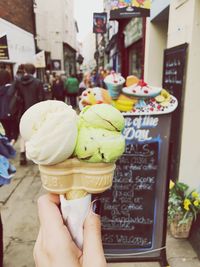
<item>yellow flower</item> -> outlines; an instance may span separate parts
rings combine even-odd
[[[193,193],[192,191],[192,197],[196,199],[200,197],[199,196],[198,192],[194,191]]]
[[[170,182],[169,186],[170,190],[174,187],[175,184],[171,179]]]
[[[197,200],[196,199],[193,203],[195,207],[198,207],[199,205],[199,201]]]
[[[184,202],[184,209],[188,211],[189,211],[189,206],[191,203],[192,202],[188,199],[185,199]]]

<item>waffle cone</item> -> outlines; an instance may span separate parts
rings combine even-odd
[[[68,159],[58,164],[52,165],[39,165],[42,183],[44,188],[50,192],[58,194],[63,194],[68,195],[66,199],[72,199],[79,198],[86,195],[88,193],[99,193],[103,192],[112,186],[113,175],[115,168],[115,163],[89,163],[81,161],[76,158],[71,158],[73,159]]]
[[[70,190],[72,191],[68,191],[65,195],[65,197],[68,201],[69,200],[77,199],[85,197],[88,193],[87,191],[83,190]]]

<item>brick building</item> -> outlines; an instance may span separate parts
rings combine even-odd
[[[13,5],[13,0],[1,0],[0,3],[0,18],[4,19],[13,24],[30,33],[34,34],[34,25],[33,6],[33,0],[26,0],[24,3],[24,0],[15,0]]]
[[[15,73],[18,65],[22,63],[33,62],[33,58],[35,53],[35,41],[34,37],[35,33],[35,23],[34,14],[33,10],[34,0],[26,0],[25,2],[22,0],[15,0],[13,5],[13,0],[0,0],[0,37],[6,35],[8,44],[9,58],[10,59],[2,60],[0,58],[0,62],[5,64],[8,70],[13,74]]]

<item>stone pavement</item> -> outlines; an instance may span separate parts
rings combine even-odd
[[[32,254],[34,244],[37,236],[38,230],[37,205],[37,200],[40,195],[44,193],[42,188],[39,174],[37,166],[30,162],[29,162],[27,167],[20,167],[18,163],[18,157],[13,161],[17,169],[17,172],[10,185],[4,186],[0,188],[0,205],[4,229],[4,267],[35,267]],[[196,254],[187,240],[178,240],[168,235],[167,240],[167,255],[169,263],[171,267],[200,267],[200,262],[198,259]],[[107,265],[110,267],[155,267],[160,265],[154,262],[155,263],[111,263]]]

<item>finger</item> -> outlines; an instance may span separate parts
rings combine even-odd
[[[34,247],[33,253],[33,257],[35,262],[35,266],[37,267],[42,266],[49,266],[50,263],[48,257],[47,257],[44,249],[42,243],[43,243],[42,240],[42,231],[40,227],[39,233]]]
[[[59,209],[58,206],[60,202],[59,197],[58,195],[51,194],[47,194],[42,196],[38,199],[38,210],[39,218],[41,226],[42,227],[46,228],[47,227],[48,229],[50,224],[51,226],[51,228],[56,228],[61,226],[62,224],[63,226],[63,220]]]
[[[48,237],[54,236],[54,233],[63,233],[65,237],[69,241],[71,242],[72,238],[70,233],[65,225],[60,211],[58,206],[60,203],[60,199],[58,195],[52,194],[48,194],[41,196],[38,200],[38,210],[41,228],[42,228],[42,233],[46,236],[50,236]]]
[[[98,199],[95,204],[94,202],[92,206],[92,207],[84,223],[84,234],[83,255],[83,266],[87,266],[88,267],[93,266],[98,267],[102,267],[106,266],[106,263],[103,250],[101,236],[101,224],[99,215],[98,215],[94,213],[92,208],[93,208],[99,204]],[[95,264],[91,261],[92,257],[95,261]]]

